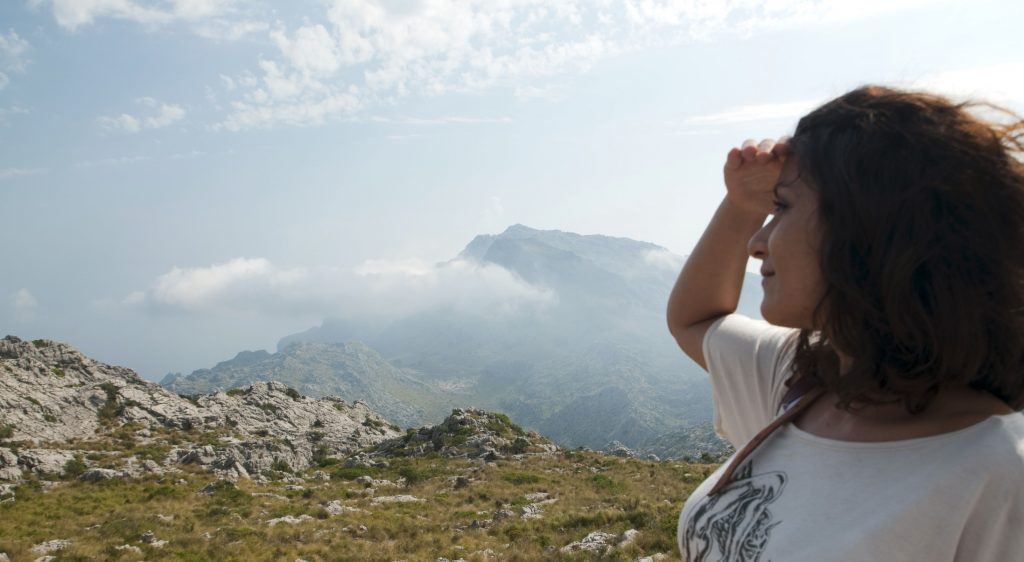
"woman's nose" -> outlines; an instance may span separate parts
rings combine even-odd
[[[754,258],[763,260],[767,253],[767,240],[771,221],[756,232],[749,240],[747,246],[748,255]]]

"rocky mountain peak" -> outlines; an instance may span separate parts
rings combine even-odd
[[[560,450],[552,442],[533,431],[528,432],[512,422],[506,415],[472,408],[456,408],[443,422],[434,426],[408,430],[405,436],[386,440],[378,444],[372,456],[420,456],[434,452],[450,458],[482,458],[487,460],[533,454],[550,454]]]
[[[88,358],[69,345],[47,340],[24,341],[12,335],[0,340],[0,444],[27,450],[27,455],[0,447],[0,478],[18,478],[22,468],[46,472],[59,472],[73,453],[60,448],[70,441],[100,444],[118,434],[123,439],[123,427],[145,432],[186,432],[201,442],[167,451],[166,462],[197,463],[238,476],[259,473],[278,465],[301,470],[325,456],[343,456],[401,434],[401,429],[385,420],[360,400],[349,404],[339,397],[309,398],[279,381],[267,381],[209,395],[181,396],[141,378],[130,369],[108,365]],[[28,447],[41,448],[34,455]]]

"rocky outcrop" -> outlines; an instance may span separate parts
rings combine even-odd
[[[448,458],[480,458],[487,460],[528,455],[551,454],[558,452],[558,447],[545,438],[534,432],[526,432],[503,414],[471,409],[456,409],[439,425],[408,430],[404,436],[383,441],[368,455],[367,464],[372,464],[373,460],[394,455],[409,456],[421,456],[434,451]]]
[[[60,448],[69,441],[102,441],[127,423],[138,430],[134,435],[144,441],[153,441],[152,431],[159,429],[217,436],[214,443],[183,445],[170,451],[166,461],[198,464],[237,478],[271,470],[282,472],[305,469],[326,457],[344,458],[360,450],[402,433],[359,400],[351,404],[337,397],[309,398],[278,382],[258,382],[246,388],[208,395],[183,397],[142,379],[130,369],[107,365],[88,358],[70,346],[49,340],[24,341],[9,335],[0,342],[0,479],[17,480],[25,469],[42,474],[61,474],[72,459],[90,469],[89,462],[76,458],[74,452]],[[152,459],[128,472],[155,471]],[[107,473],[90,471],[88,479],[106,478]],[[18,454],[3,443],[18,444]]]

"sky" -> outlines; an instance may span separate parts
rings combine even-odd
[[[1024,111],[1024,51],[1018,28],[1024,8],[1019,1],[639,0],[329,0],[281,2],[229,0],[9,0],[0,7],[0,334],[60,340],[103,362],[131,367],[148,380],[210,366],[244,349],[273,349],[278,338],[355,310],[397,315],[439,303],[486,308],[551,296],[494,267],[434,267],[453,258],[475,235],[499,233],[511,224],[650,241],[678,255],[689,254],[725,193],[720,173],[726,152],[746,139],[790,134],[800,116],[833,97],[867,82],[931,90],[959,98],[983,99]]]

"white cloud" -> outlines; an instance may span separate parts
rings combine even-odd
[[[8,116],[15,115],[22,115],[30,113],[28,109],[18,106],[11,106],[9,107],[0,107],[0,126],[7,125],[8,123]],[[1,85],[0,89],[2,89]]]
[[[744,105],[725,109],[714,113],[689,117],[684,120],[684,126],[695,125],[716,125],[742,123],[762,120],[779,119],[791,119],[805,114],[827,100],[805,100],[790,102]]]
[[[137,156],[123,156],[106,158],[95,160],[82,161],[76,164],[77,167],[85,168],[110,165],[118,165],[151,160],[152,156]]]
[[[555,296],[550,290],[530,285],[507,270],[492,264],[481,265],[457,260],[440,264],[429,264],[416,259],[396,260],[368,260],[353,268],[322,267],[316,268],[281,268],[262,258],[239,258],[205,267],[175,268],[157,278],[149,289],[132,292],[121,300],[122,305],[143,307],[156,311],[173,311],[202,314],[234,310],[244,310],[266,314],[294,315],[342,313],[351,315],[392,318],[439,306],[447,306],[486,314],[509,313],[523,306],[544,306],[554,301]]]
[[[281,28],[270,33],[271,38],[277,46],[286,60],[297,70],[306,75],[329,75],[340,67],[341,61],[337,43],[334,39],[321,24],[300,27],[295,33],[293,38],[289,38]]]
[[[106,130],[118,130],[133,133],[141,132],[141,125],[138,119],[128,114],[122,114],[114,117],[108,116],[101,116],[98,120],[99,124]]]
[[[35,313],[38,306],[38,301],[25,287],[9,295],[9,304],[13,311],[14,317],[20,321],[30,321],[35,317]]]
[[[686,259],[665,249],[653,249],[644,253],[643,257],[645,262],[651,265],[674,271],[680,271]]]
[[[164,127],[181,120],[185,117],[186,113],[185,109],[178,105],[164,104],[160,104],[157,115],[145,118],[146,128],[159,128]]]
[[[22,288],[11,295],[10,300],[11,306],[19,310],[33,309],[38,306],[38,301],[27,289]]]
[[[194,30],[196,34],[207,39],[231,41],[236,41],[252,35],[268,31],[270,26],[267,22],[252,20],[231,21],[220,19],[216,19],[195,26]]]
[[[906,81],[907,86],[928,90],[958,98],[968,98],[999,103],[1011,103],[1024,104],[1024,61],[1012,61],[986,66],[949,70],[929,74],[915,80]]]
[[[158,2],[142,0],[30,0],[32,5],[50,5],[55,19],[59,25],[71,31],[93,23],[96,19],[109,18],[126,20],[142,24],[153,25],[165,24],[176,21],[196,21],[223,13],[233,4],[233,0],[173,0]]]
[[[97,119],[98,123],[107,131],[121,131],[129,133],[138,133],[145,129],[153,129],[165,127],[182,120],[187,113],[185,109],[178,105],[163,103],[149,97],[143,97],[136,100],[136,104],[155,110],[154,114],[143,117],[139,117],[125,113],[115,116],[102,116]]]
[[[368,119],[371,121],[382,123],[390,123],[408,125],[439,125],[462,124],[505,124],[514,122],[510,117],[479,117],[457,116],[447,116],[427,118],[423,117],[397,116],[399,117],[384,117],[376,116]]]
[[[923,0],[853,3],[843,0],[627,0],[590,2],[583,0],[423,0],[417,1],[330,0],[323,21],[307,21],[292,30],[279,23],[269,36],[278,49],[277,56],[262,55],[259,62],[260,83],[242,87],[231,77],[223,86],[236,97],[227,117],[214,128],[233,130],[280,125],[319,124],[330,118],[350,119],[359,111],[391,103],[405,96],[433,96],[451,92],[470,92],[500,86],[508,87],[521,99],[558,97],[541,80],[556,75],[582,73],[601,60],[648,47],[748,35],[756,32],[835,23],[868,18],[888,12],[927,5]],[[742,119],[745,115],[718,115],[718,119]]]
[[[28,42],[23,39],[11,28],[7,33],[0,33],[0,76],[0,91],[10,84],[10,76],[6,73],[11,72],[23,73],[28,63],[26,55],[30,47]]]
[[[20,72],[24,71],[28,61],[25,55],[29,49],[29,43],[23,39],[11,28],[7,33],[0,33],[0,60],[6,70]]]
[[[48,172],[48,169],[38,168],[0,168],[0,180],[17,177],[27,176],[40,174]]]

